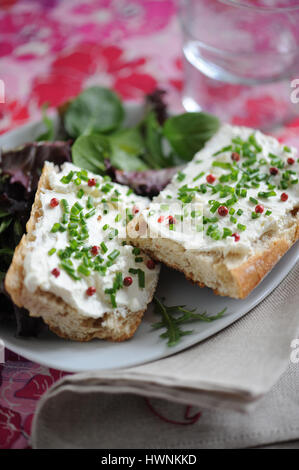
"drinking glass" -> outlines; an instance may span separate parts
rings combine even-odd
[[[183,42],[184,72],[185,76],[182,99],[184,108],[188,111],[206,110],[215,114],[225,121],[238,125],[245,125],[267,129],[284,122],[299,114],[299,106],[295,88],[299,86],[299,0],[180,0],[180,17],[183,34]]]

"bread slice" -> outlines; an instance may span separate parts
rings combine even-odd
[[[299,220],[298,165],[295,149],[290,149],[279,144],[277,140],[252,129],[236,127],[225,125],[192,160],[152,202],[148,209],[137,215],[129,224],[127,228],[130,241],[157,260],[173,268],[183,272],[187,278],[202,287],[206,286],[212,288],[215,294],[243,299],[253,290],[299,237]],[[244,187],[244,176],[234,203],[228,202],[236,192],[238,183],[249,167],[252,175],[258,167],[258,178],[249,179]],[[196,226],[199,232],[191,230],[189,222],[197,211],[199,214]],[[274,190],[275,195],[264,197],[260,195]],[[219,204],[224,208],[223,215],[219,215],[217,208]],[[185,225],[177,222],[188,213]],[[288,201],[282,201],[281,196],[285,192],[288,196]],[[232,154],[238,146],[239,158]],[[245,162],[252,158],[252,167]],[[285,182],[281,188],[281,180]]]
[[[55,289],[49,285],[45,287],[45,284],[30,286],[26,283],[26,262],[28,265],[28,254],[34,252],[43,220],[47,215],[45,211],[45,205],[41,202],[46,197],[48,201],[57,194],[53,189],[53,175],[57,174],[58,170],[54,168],[52,164],[46,163],[41,175],[30,218],[27,224],[27,234],[22,237],[21,241],[15,251],[12,262],[5,279],[5,287],[15,304],[29,310],[30,316],[42,317],[45,322],[54,333],[63,338],[78,341],[88,341],[94,338],[99,338],[114,341],[123,341],[132,337],[139,325],[148,304],[152,299],[158,279],[159,268],[158,264],[151,272],[144,267],[147,272],[145,276],[145,289],[136,288],[137,279],[132,275],[134,288],[131,295],[136,295],[138,300],[139,291],[143,290],[140,303],[135,302],[133,312],[130,307],[132,302],[127,305],[124,301],[120,310],[109,305],[109,300],[100,299],[99,304],[102,308],[98,315],[94,308],[90,313],[78,310],[73,302],[69,302],[63,295],[59,295]],[[128,245],[126,249],[126,255],[133,264],[135,256],[131,252],[132,247]],[[81,170],[70,164],[66,164],[65,175],[71,170]],[[122,194],[129,189],[111,183],[114,189],[118,189]],[[89,179],[93,177],[102,182],[102,177],[89,174]],[[45,253],[44,258],[47,262],[54,257]],[[102,216],[97,216],[92,224],[98,224]],[[98,283],[104,282],[106,276],[102,277],[98,276]],[[99,228],[99,245],[102,238],[102,228]],[[61,283],[67,274],[61,270]],[[139,204],[144,203],[143,198],[136,197]],[[77,281],[85,287],[85,279],[82,275],[83,280]],[[127,289],[128,296],[130,287],[122,286],[122,290]],[[123,240],[115,241],[122,247]],[[103,301],[108,310],[103,312]],[[72,281],[76,290],[77,287],[76,281]],[[58,205],[53,211],[61,209]],[[86,303],[90,300],[86,295]],[[107,268],[108,275],[111,268]],[[124,277],[128,274],[124,271]],[[76,191],[80,188],[75,186]],[[119,258],[124,257],[122,253]],[[145,260],[149,259],[144,255]]]

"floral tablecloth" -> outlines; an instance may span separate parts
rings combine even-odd
[[[4,132],[40,116],[40,106],[46,102],[51,106],[56,106],[77,94],[82,89],[93,84],[99,84],[114,88],[124,99],[140,99],[158,86],[168,91],[167,98],[173,109],[181,110],[180,97],[182,82],[181,39],[176,13],[176,0],[0,0],[0,78],[5,83],[5,103],[0,104],[0,133]],[[0,448],[29,448],[30,427],[38,399],[63,373],[28,361],[6,350],[5,364],[0,365]],[[248,101],[245,109],[247,124],[258,125],[257,117],[262,109],[272,110],[276,107],[275,98],[265,95]],[[280,138],[299,146],[299,118],[280,131]],[[236,115],[233,122],[242,124],[245,117]]]

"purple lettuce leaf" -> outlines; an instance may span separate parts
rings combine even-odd
[[[26,224],[29,217],[42,168],[46,160],[58,165],[66,161],[71,161],[71,150],[69,142],[46,142],[40,143],[32,142],[16,149],[0,153],[0,306],[0,321],[13,321],[16,326],[16,335],[21,336],[35,336],[40,330],[43,323],[40,318],[31,318],[26,310],[18,308],[13,304],[5,290],[4,285],[5,275],[10,264],[14,250],[26,229]]]
[[[109,160],[105,160],[107,171],[112,180],[120,184],[128,186],[133,189],[136,194],[149,197],[151,198],[157,195],[165,188],[172,178],[182,167],[180,166],[156,170],[152,169],[143,171],[136,171],[130,172],[117,169],[111,165]]]

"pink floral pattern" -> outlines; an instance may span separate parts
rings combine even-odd
[[[79,93],[84,88],[90,85],[99,84],[113,88],[125,99],[140,99],[157,86],[167,89],[169,102],[174,110],[181,110],[180,94],[182,87],[181,39],[176,14],[176,0],[7,0],[0,0],[0,79],[5,82],[6,102],[0,105],[0,132],[5,132],[26,122],[40,117],[40,106],[45,102],[54,107]],[[65,373],[30,362],[6,349],[6,360],[4,365],[0,365],[0,448],[27,448],[30,444],[30,432],[37,401],[46,390]],[[284,111],[278,98],[266,95],[255,97],[249,95],[244,109],[238,110],[237,103],[239,94],[244,93],[244,89],[228,86],[215,88],[207,82],[204,90],[205,98],[221,100],[235,109],[233,122],[241,125],[245,123],[258,127],[260,119]],[[299,118],[278,132],[280,140],[299,146]]]

